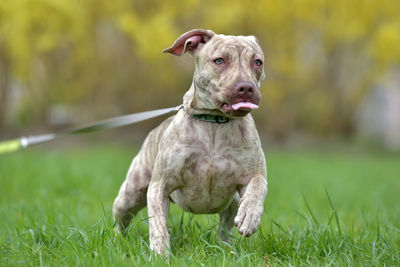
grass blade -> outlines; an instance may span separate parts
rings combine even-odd
[[[325,185],[325,191],[329,201],[329,203],[334,214],[338,229],[338,232],[341,237],[342,233],[339,221],[338,215],[336,210],[331,199],[327,189]]]
[[[307,209],[312,217],[312,218],[316,225],[319,225],[319,223],[311,209],[304,195],[305,194],[302,194],[303,198],[305,204]]]

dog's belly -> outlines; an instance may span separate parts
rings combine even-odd
[[[204,153],[192,153],[186,160],[180,172],[183,185],[171,193],[170,197],[174,202],[186,211],[201,214],[207,214],[218,213],[225,210],[230,203],[237,189],[237,167],[234,160],[230,157],[219,155],[210,156]]]

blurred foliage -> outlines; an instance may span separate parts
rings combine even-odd
[[[191,83],[193,64],[189,56],[179,59],[164,55],[160,51],[171,44],[181,33],[193,28],[208,28],[218,33],[252,35],[257,36],[265,51],[267,79],[262,89],[263,95],[262,109],[255,113],[259,127],[279,137],[283,137],[291,131],[300,130],[326,135],[342,135],[351,134],[354,109],[360,99],[380,76],[400,63],[400,1],[394,0],[290,0],[258,0],[249,2],[234,0],[213,1],[209,0],[178,0],[174,1],[138,0],[0,0],[0,125],[6,120],[9,127],[25,121],[34,123],[45,122],[50,106],[57,104],[69,105],[78,111],[80,120],[97,119],[130,112],[179,104],[182,96]],[[9,106],[17,98],[18,105]]]

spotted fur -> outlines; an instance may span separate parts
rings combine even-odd
[[[258,104],[261,98],[260,89],[265,76],[263,68],[254,65],[254,59],[264,60],[263,53],[254,36],[227,36],[203,30],[193,30],[181,36],[167,51],[176,55],[183,54],[188,48],[195,61],[195,71],[192,85],[184,97],[184,108],[150,132],[137,156],[133,160],[126,177],[113,206],[113,214],[117,224],[117,231],[124,231],[135,214],[147,204],[148,208],[150,239],[150,248],[161,255],[169,249],[169,235],[167,225],[170,201],[174,202],[186,211],[199,214],[208,214],[219,213],[221,218],[221,236],[227,239],[227,235],[235,223],[242,236],[249,236],[257,230],[263,213],[264,200],[267,193],[266,167],[265,158],[250,110],[235,111],[226,107],[241,98],[234,89],[240,81],[254,84],[255,91],[247,100]],[[206,114],[221,115],[231,118],[228,123],[215,123],[202,121],[192,117],[193,114]],[[215,64],[215,58],[223,58],[225,65],[220,67]]]

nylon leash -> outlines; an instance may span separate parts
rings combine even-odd
[[[69,129],[56,133],[52,133],[48,134],[31,136],[14,139],[0,142],[0,154],[16,151],[23,148],[26,148],[32,145],[47,142],[55,139],[62,136],[100,131],[100,130],[120,127],[139,122],[177,111],[184,107],[180,104],[179,106],[154,110],[130,114],[112,118],[92,123],[85,126]]]

